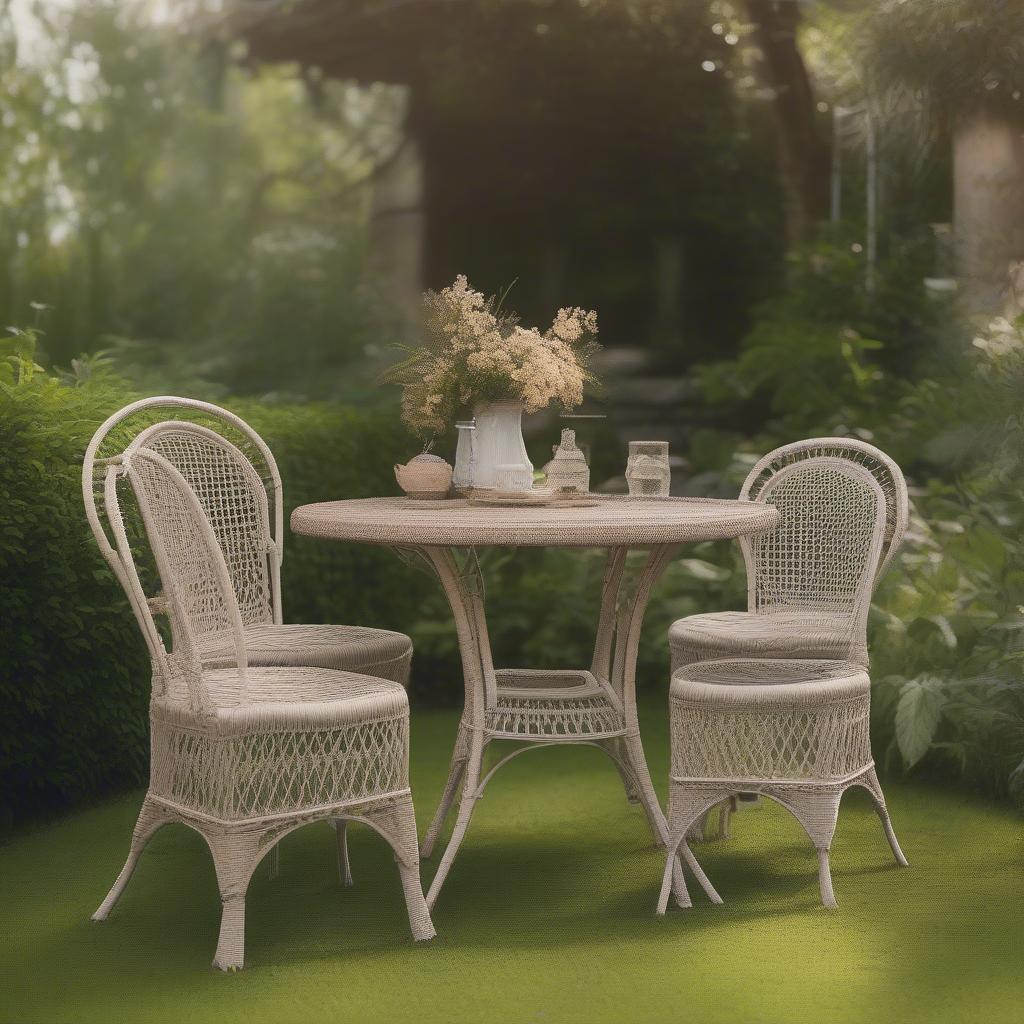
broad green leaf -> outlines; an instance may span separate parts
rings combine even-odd
[[[907,767],[911,767],[925,755],[930,747],[943,712],[945,697],[941,681],[934,677],[920,677],[907,682],[902,689],[896,712],[896,737],[900,752]]]

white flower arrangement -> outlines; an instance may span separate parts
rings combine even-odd
[[[408,358],[391,369],[383,379],[402,385],[402,420],[414,431],[423,435],[444,430],[459,415],[479,403],[510,399],[522,401],[526,413],[536,412],[556,401],[568,410],[581,404],[585,388],[598,382],[588,367],[596,348],[597,316],[593,311],[567,307],[559,310],[550,328],[546,332],[520,326],[516,315],[501,312],[499,299],[472,290],[465,275],[459,275],[451,286],[439,292],[429,291],[424,294],[424,344],[411,350]]]

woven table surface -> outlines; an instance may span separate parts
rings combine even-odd
[[[296,507],[291,516],[291,528],[297,534],[336,540],[395,545],[468,547],[475,546],[511,546],[608,547],[687,543],[731,538],[763,532],[778,524],[778,511],[764,503],[692,497],[645,498],[611,495],[598,497],[594,505],[496,508],[469,504],[464,498],[445,501],[420,501],[404,497],[384,497],[325,502]]]

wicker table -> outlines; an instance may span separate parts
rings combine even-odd
[[[428,857],[462,784],[457,821],[426,898],[432,908],[468,827],[474,804],[497,769],[512,758],[541,744],[589,744],[603,749],[616,763],[631,801],[642,803],[656,839],[664,845],[668,837],[666,820],[657,799],[643,753],[635,701],[635,672],[642,621],[652,588],[682,544],[755,534],[775,526],[779,514],[766,504],[698,498],[631,498],[607,495],[591,506],[502,508],[472,505],[465,501],[426,502],[400,497],[328,502],[297,507],[290,518],[293,532],[313,537],[390,546],[423,558],[440,580],[453,611],[464,671],[465,703],[447,786],[421,850]],[[495,546],[604,548],[608,551],[592,662],[588,669],[566,670],[495,669],[492,659],[476,548]],[[487,745],[498,738],[523,743],[484,774],[483,759]],[[626,565],[629,550],[648,550],[643,567],[630,583]],[[680,851],[712,900],[718,897],[686,846]],[[676,898],[689,902],[680,868]]]

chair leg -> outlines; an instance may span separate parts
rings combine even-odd
[[[241,969],[244,965],[245,929],[245,901],[248,884],[265,848],[265,832],[223,832],[203,831],[214,861],[223,909],[217,947],[212,965],[224,971]]]
[[[685,880],[685,876],[680,859],[682,857],[713,904],[720,905],[724,902],[688,847],[684,833],[669,843],[670,852],[667,857],[656,912],[660,917],[666,913],[670,890],[674,894],[676,903],[682,910],[692,908],[692,903]]]
[[[234,894],[229,896],[222,896],[222,916],[217,945],[212,965],[222,971],[241,970],[244,964],[245,908],[245,894]]]
[[[728,799],[722,802],[719,806],[719,821],[717,838],[727,840],[732,839],[730,826],[732,814],[737,810],[737,799],[735,795],[731,795]]]
[[[598,745],[607,753],[613,762],[623,784],[628,804],[637,804],[641,802],[641,796],[637,781],[628,767],[630,755],[621,736],[597,741]]]
[[[92,916],[92,921],[104,921],[123,893],[134,872],[142,852],[151,837],[165,824],[172,820],[162,808],[147,797],[144,801],[134,829],[127,859],[109,892]]]
[[[765,790],[766,794],[776,796],[794,815],[804,828],[818,852],[818,870],[821,899],[824,906],[833,910],[837,905],[832,885],[829,861],[829,851],[837,823],[842,791],[786,793],[782,795]]]
[[[829,847],[819,847],[817,851],[818,857],[818,864],[819,886],[822,903],[826,908],[835,909],[837,905],[832,885],[829,860]]]
[[[729,827],[731,813],[735,810],[735,796],[730,796],[701,815],[688,830],[687,838],[688,842],[703,842],[708,840],[707,832],[712,813],[717,807],[718,813],[718,823],[711,840],[731,839]]]
[[[424,894],[417,860],[417,864],[409,864],[399,861],[399,870],[413,939],[418,942],[433,939],[436,934]]]
[[[350,887],[354,884],[351,871],[347,837],[347,823],[345,819],[335,819],[334,823],[336,835],[337,857],[337,867],[339,882],[346,887]]]
[[[908,861],[904,855],[894,831],[880,784],[875,769],[871,768],[864,778],[862,783],[871,795],[876,812],[881,821],[883,828],[896,862],[901,866],[908,867]]]
[[[436,934],[423,891],[419,871],[420,859],[412,797],[407,796],[393,804],[368,811],[362,816],[377,829],[393,849],[399,870],[412,934],[415,941],[424,941],[433,938]]]
[[[429,859],[456,797],[459,785],[465,770],[467,759],[466,742],[463,728],[461,723],[450,763],[450,768],[443,795],[421,845],[420,854],[423,859]]]
[[[722,899],[695,858],[686,841],[686,836],[696,822],[704,817],[708,809],[726,797],[727,793],[714,791],[704,792],[687,790],[681,783],[670,783],[668,830],[671,835],[667,843],[668,854],[656,911],[660,915],[666,912],[670,889],[674,893],[677,905],[685,909],[692,905],[686,885],[681,860],[685,862],[713,904],[723,904]]]
[[[712,903],[718,905],[722,905],[724,901],[708,878],[686,842],[684,832],[680,853],[688,866]]]
[[[706,841],[707,837],[707,825],[710,814],[710,810],[699,817],[690,827],[687,833],[687,841],[691,843],[700,843]]]
[[[662,882],[656,907],[656,914],[663,917],[666,913],[670,891],[674,891],[677,905],[684,909],[691,907],[692,903],[681,870],[676,878],[676,868],[678,864],[677,845],[670,843],[662,878]]]

